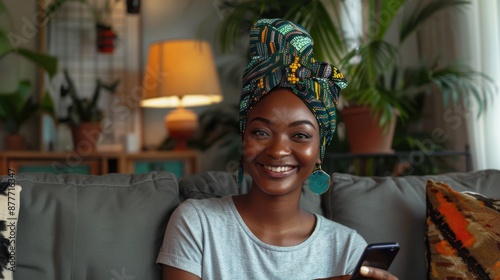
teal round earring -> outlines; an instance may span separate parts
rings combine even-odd
[[[236,178],[238,187],[241,187],[242,185],[244,173],[243,164],[242,160],[241,159],[237,170]]]
[[[307,184],[310,190],[314,193],[318,195],[320,195],[324,193],[328,190],[330,183],[330,176],[325,172],[321,169],[321,165],[317,164],[316,168],[312,174],[308,177]]]

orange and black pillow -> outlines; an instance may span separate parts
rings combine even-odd
[[[469,192],[457,192],[444,183],[439,183],[429,180],[426,186],[427,216],[427,230],[426,235],[427,251],[428,279],[448,279],[460,280],[479,279],[486,280],[490,279],[500,280],[500,199],[493,199]]]

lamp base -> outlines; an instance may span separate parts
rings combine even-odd
[[[176,151],[188,149],[187,141],[194,135],[198,128],[198,118],[196,114],[192,111],[186,109],[182,107],[177,108],[179,109],[174,110],[165,116],[165,124],[168,132],[171,137],[175,140],[176,144],[174,148]]]

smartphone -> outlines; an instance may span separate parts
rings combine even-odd
[[[351,280],[356,280],[367,279],[359,273],[361,266],[368,266],[383,269],[387,271],[398,252],[400,247],[398,243],[394,242],[390,242],[388,243],[375,243],[367,245],[359,261],[358,262],[351,278]]]

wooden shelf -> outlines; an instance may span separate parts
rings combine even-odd
[[[132,153],[124,153],[112,152],[108,153],[98,152],[82,155],[73,151],[63,152],[10,151],[0,152],[0,170],[6,174],[10,168],[17,173],[28,172],[49,172],[58,174],[63,173],[71,173],[90,174],[97,175],[111,173],[141,173],[158,170],[173,172],[178,177],[180,177],[198,172],[200,168],[198,151],[156,151]]]

